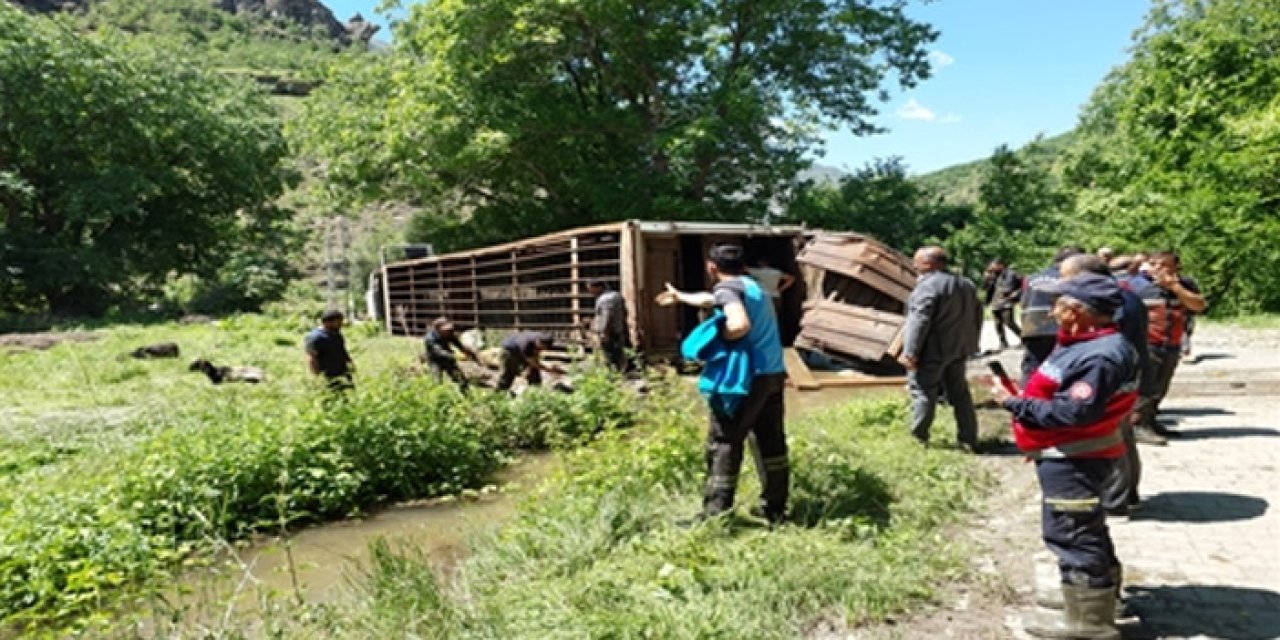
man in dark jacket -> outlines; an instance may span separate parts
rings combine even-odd
[[[345,341],[341,331],[345,319],[343,314],[336,310],[328,310],[321,317],[321,325],[307,334],[304,343],[308,361],[308,369],[311,374],[323,377],[331,390],[345,390],[353,387],[352,374],[356,368],[345,346]]]
[[[1108,276],[1086,274],[1045,287],[1046,292],[1056,297],[1052,311],[1059,326],[1058,348],[1034,371],[1016,398],[998,384],[993,389],[993,397],[1013,415],[1013,431],[1018,448],[1036,462],[1036,471],[1042,492],[1042,533],[1045,544],[1059,559],[1063,612],[1029,618],[1023,628],[1034,637],[1120,639],[1113,619],[1121,570],[1101,502],[1104,483],[1116,459],[1124,455],[1125,443],[1118,430],[1121,419],[1131,411],[1137,399],[1138,369],[1136,351],[1119,332],[1112,318],[1123,302],[1119,286]]]
[[[977,446],[977,419],[965,374],[966,361],[977,351],[983,312],[973,283],[963,277],[946,271],[947,255],[941,247],[923,247],[914,254],[913,263],[920,275],[909,298],[902,353],[899,360],[908,371],[908,385],[912,403],[911,432],[921,443],[928,444],[940,388],[945,392],[953,408],[957,424],[957,440],[962,447],[972,450]]]
[[[1009,347],[1005,332],[1006,327],[1017,337],[1021,338],[1021,329],[1014,318],[1014,307],[1021,294],[1023,277],[999,259],[991,261],[984,275],[984,286],[986,302],[991,311],[997,336],[1002,349]]]
[[[619,371],[625,371],[627,367],[626,349],[628,345],[628,316],[625,299],[619,292],[615,291],[603,280],[593,280],[588,283],[588,290],[595,298],[594,316],[591,321],[591,329],[597,340],[600,349],[604,354],[609,365]]]
[[[473,361],[479,361],[474,351],[463,345],[456,335],[453,323],[443,316],[433,321],[431,330],[424,339],[425,353],[424,357],[432,373],[439,379],[446,376],[457,384],[465,391],[468,383],[458,364],[454,348],[464,353]]]
[[[554,337],[549,334],[530,331],[516,332],[504,339],[502,343],[501,370],[497,390],[509,390],[517,377],[524,373],[527,384],[531,386],[542,385],[542,372],[555,373],[564,373],[558,366],[545,364],[541,360],[541,354],[554,345]]]

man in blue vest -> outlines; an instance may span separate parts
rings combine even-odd
[[[744,341],[749,355],[751,380],[749,394],[730,412],[720,403],[709,402],[710,417],[706,451],[707,479],[704,492],[703,508],[697,520],[722,514],[732,510],[747,437],[754,434],[762,488],[761,505],[752,512],[776,524],[784,520],[789,490],[789,467],[784,425],[784,388],[786,373],[781,342],[773,304],[767,293],[748,275],[742,247],[723,243],[711,249],[706,264],[707,273],[715,284],[710,295],[669,290],[676,300],[693,306],[715,306],[725,317],[721,337],[730,342]]]

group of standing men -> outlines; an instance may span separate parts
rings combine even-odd
[[[1033,636],[1057,638],[1120,638],[1114,619],[1122,569],[1107,527],[1105,517],[1126,515],[1141,502],[1138,489],[1141,467],[1136,443],[1165,444],[1168,433],[1154,418],[1182,354],[1191,316],[1207,307],[1196,283],[1181,274],[1179,257],[1170,250],[1135,256],[1094,255],[1072,246],[1059,251],[1050,267],[1024,279],[997,259],[988,268],[983,281],[1002,348],[1007,346],[1005,327],[1021,338],[1024,351],[1021,382],[997,381],[992,390],[995,400],[1012,415],[1015,443],[1034,462],[1043,497],[1042,525],[1045,544],[1058,558],[1061,588],[1037,594],[1037,604],[1046,607],[1024,625]],[[976,418],[964,374],[965,362],[977,352],[982,313],[974,285],[963,277],[946,271],[946,253],[939,247],[926,247],[915,253],[914,262],[920,276],[910,298],[901,362],[908,369],[913,435],[926,444],[939,392],[944,392],[955,410],[959,444],[968,450],[976,447]],[[1012,317],[1017,303],[1023,307],[1021,328]]]

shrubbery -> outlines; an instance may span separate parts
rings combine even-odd
[[[464,396],[454,388],[422,378],[366,380],[350,395],[268,393],[204,397],[189,406],[138,419],[121,429],[135,433],[96,450],[45,464],[14,464],[0,494],[0,617],[8,622],[33,623],[77,614],[108,604],[117,587],[164,575],[178,557],[198,552],[209,543],[314,520],[347,516],[383,502],[453,493],[479,484],[504,463],[514,447],[573,441],[596,430],[627,424],[634,418],[634,403],[602,374],[590,374],[574,396],[534,391],[517,400],[485,392]]]

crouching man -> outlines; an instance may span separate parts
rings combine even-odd
[[[553,373],[564,373],[559,367],[543,363],[540,354],[554,346],[554,337],[549,334],[528,331],[511,334],[501,342],[502,350],[501,372],[497,390],[510,390],[515,380],[523,373],[529,386],[540,386],[542,381],[542,372]]]
[[[463,352],[474,362],[478,360],[477,354],[462,343],[456,335],[453,323],[444,316],[433,321],[431,330],[424,339],[425,353],[424,357],[433,376],[438,380],[446,376],[465,391],[469,383],[458,364],[454,349]]]
[[[1125,454],[1125,442],[1117,428],[1136,403],[1139,372],[1136,352],[1111,320],[1123,301],[1118,283],[1108,277],[1086,274],[1046,285],[1046,292],[1057,296],[1051,311],[1059,327],[1057,349],[1027,378],[1026,385],[1016,397],[999,385],[993,390],[996,400],[1013,415],[1013,430],[1018,447],[1034,462],[1042,493],[1042,534],[1047,547],[1058,559],[1064,608],[1060,613],[1042,609],[1024,628],[1031,635],[1048,638],[1120,638],[1113,620],[1121,572],[1101,502],[1103,487],[1117,459]]]

